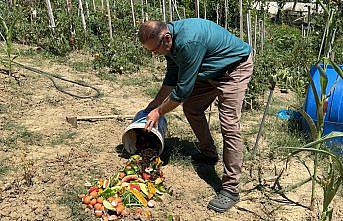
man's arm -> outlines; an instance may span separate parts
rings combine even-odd
[[[156,108],[151,111],[147,116],[147,122],[145,126],[145,129],[149,131],[151,131],[152,128],[157,125],[157,123],[160,117],[167,113],[171,111],[181,104],[182,103],[173,100],[168,97],[163,101],[163,103]]]
[[[165,99],[169,96],[174,87],[175,86],[162,85],[159,91],[154,99],[154,100],[151,101],[146,108],[146,110],[152,110],[156,108],[162,104]]]

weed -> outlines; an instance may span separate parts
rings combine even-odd
[[[41,134],[35,132],[31,132],[29,131],[24,127],[16,123],[11,121],[6,121],[3,126],[3,130],[7,130],[11,132],[11,134],[7,137],[2,137],[0,140],[0,144],[3,144],[4,146],[13,147],[17,145],[18,141],[20,141],[26,144],[33,145],[38,145],[42,144],[40,143],[43,137]]]
[[[0,104],[0,114],[7,113],[9,108],[9,105],[4,104]]]
[[[155,98],[155,97],[157,94],[160,88],[160,86],[158,85],[152,85],[150,86],[145,88],[145,92],[149,97],[154,98]]]
[[[0,178],[5,175],[10,171],[10,168],[6,165],[5,164],[2,159],[0,162]]]
[[[113,73],[109,73],[104,71],[100,71],[95,75],[98,77],[102,80],[106,80],[113,81],[113,82],[117,81],[117,76]]]
[[[77,71],[83,72],[89,70],[91,66],[90,66],[89,62],[85,63],[86,62],[73,62],[71,65],[72,68]]]
[[[56,146],[54,145],[59,145],[64,143],[68,143],[68,141],[74,139],[76,134],[78,134],[74,131],[65,131],[63,132],[56,137],[52,139],[51,144],[51,145]]]
[[[87,215],[87,214],[83,208],[78,197],[78,194],[86,191],[84,188],[80,187],[72,187],[67,190],[58,200],[58,204],[60,204],[69,207],[71,210],[71,220],[88,221],[94,221],[97,219],[93,216]]]

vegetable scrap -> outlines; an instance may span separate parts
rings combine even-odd
[[[103,221],[114,220],[131,215],[136,216],[143,216],[148,220],[152,218],[150,209],[155,207],[157,201],[161,201],[160,196],[165,193],[172,194],[171,190],[165,186],[164,179],[165,181],[161,168],[162,162],[159,157],[155,155],[155,151],[148,148],[141,152],[141,155],[132,155],[121,169],[112,176],[105,178],[95,179],[92,183],[88,182],[84,185],[88,188],[88,192],[79,196],[84,204],[93,212],[96,217],[101,217]]]

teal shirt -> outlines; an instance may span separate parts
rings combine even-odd
[[[251,47],[246,43],[222,27],[208,20],[194,18],[190,18],[168,23],[168,28],[173,38],[173,46],[170,54],[166,56],[167,64],[167,70],[163,85],[176,86],[171,93],[170,98],[175,101],[182,102],[190,95],[194,87],[196,80],[214,79],[223,74],[227,69],[229,65],[234,63],[249,55],[251,51]]]

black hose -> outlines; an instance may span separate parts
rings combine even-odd
[[[14,64],[18,65],[18,66],[26,69],[44,76],[50,79],[57,90],[61,92],[77,98],[83,99],[92,98],[98,98],[100,95],[101,94],[99,89],[90,85],[86,84],[87,83],[78,82],[64,78],[60,76],[46,72],[42,71],[38,69],[21,64],[17,62],[13,61]],[[58,86],[54,79],[54,78],[71,83],[76,84],[80,86],[87,87],[92,89],[96,91],[96,94],[94,95],[80,95],[76,94],[66,91],[62,88]]]

